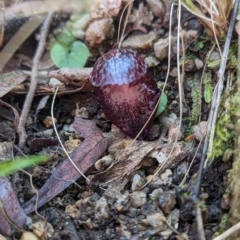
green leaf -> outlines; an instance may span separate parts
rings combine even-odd
[[[62,45],[66,47],[71,46],[71,45],[75,40],[75,38],[71,32],[68,28],[64,28],[62,32],[57,36],[57,40],[56,41]]]
[[[4,177],[23,168],[31,167],[34,164],[38,164],[43,162],[46,160],[46,156],[31,156],[27,158],[20,157],[22,158],[17,158],[16,160],[12,160],[6,161],[0,163],[0,177]]]
[[[160,115],[166,108],[167,102],[167,98],[166,94],[162,91],[161,94],[160,102],[159,102],[156,114],[156,117]]]
[[[83,43],[79,41],[75,41],[69,45],[63,44],[59,43],[61,42],[56,41],[53,45],[50,51],[51,58],[55,65],[60,68],[66,67],[73,68],[79,68],[84,67],[90,54],[88,47]]]

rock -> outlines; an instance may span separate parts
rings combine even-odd
[[[197,57],[194,61],[197,69],[199,70],[203,68],[204,65],[203,61],[198,58]]]
[[[159,188],[163,185],[170,186],[172,183],[172,171],[169,169],[166,170],[166,171],[159,176],[158,175],[156,176],[152,179],[152,175],[147,176],[146,178],[147,182],[151,179],[153,180],[149,183],[149,187],[152,188]],[[150,155],[153,157],[154,157],[154,155]]]
[[[43,239],[47,237],[49,239],[53,236],[54,232],[53,228],[51,224],[47,222],[47,223],[42,221],[38,221],[38,222],[32,224],[32,228],[34,233],[38,238]]]
[[[164,191],[159,197],[157,203],[158,205],[164,213],[170,213],[174,207],[176,203],[175,194],[175,192],[171,191]]]
[[[153,44],[153,41],[156,40],[156,34],[154,32],[150,32],[147,34],[134,34],[130,36],[125,40],[123,41],[122,46],[122,47],[127,48],[140,49],[144,50],[143,49],[151,48]]]
[[[154,45],[154,51],[155,55],[160,61],[166,58],[167,58],[168,54],[169,40],[168,38],[164,39],[159,39]]]
[[[26,231],[24,232],[23,232],[20,240],[40,240],[35,234],[31,232]]]
[[[184,68],[186,72],[190,72],[194,71],[195,63],[193,59],[186,59],[184,63]]]
[[[193,127],[193,134],[196,140],[199,141],[204,140],[204,139],[206,135],[207,129],[207,125],[208,125],[207,121],[203,121],[201,122],[197,125]]]
[[[138,192],[133,192],[130,196],[130,200],[133,207],[137,208],[140,207],[145,204],[147,200],[146,199],[146,193],[145,193],[141,191],[136,191]]]
[[[152,201],[156,201],[160,195],[163,191],[161,188],[158,188],[156,189],[150,194],[149,195]]]
[[[109,154],[110,155],[107,155],[98,160],[94,165],[97,170],[102,171],[108,167],[109,166],[110,166],[114,159],[113,155]]]
[[[86,40],[91,48],[98,45],[102,43],[105,39],[112,38],[114,32],[113,21],[111,18],[107,18],[103,19],[97,20],[91,23],[90,24],[86,31]]]
[[[149,5],[150,9],[155,16],[159,18],[160,17],[164,16],[166,14],[166,10],[167,10],[165,5],[163,1],[159,0],[146,0],[147,4]]]
[[[118,14],[121,8],[122,2],[122,0],[100,0],[97,7],[95,7],[93,13],[92,11],[91,17],[92,19],[103,18],[107,18],[116,17]]]
[[[107,219],[109,216],[109,210],[107,201],[105,197],[100,198],[96,203],[95,210],[94,218],[100,221],[102,220],[100,219]]]
[[[166,222],[166,218],[161,214],[160,213],[156,213],[148,216],[147,217],[148,224],[155,228],[161,228],[158,230],[166,230],[167,228]]]
[[[127,227],[121,224],[121,225],[119,228],[118,226],[116,230],[119,236],[120,235],[122,237],[124,238],[122,239],[131,239],[131,233],[130,232],[127,228]]]
[[[197,38],[197,30],[190,30],[186,32],[183,31],[183,33],[184,43],[188,44],[192,42],[193,40]]]
[[[179,223],[180,212],[179,210],[175,208],[169,215],[168,218],[168,222],[170,222],[172,227],[175,227],[173,228],[178,229]]]
[[[147,64],[148,68],[155,67],[160,63],[156,57],[152,56],[149,56],[145,58],[145,60]]]
[[[135,174],[132,180],[132,184],[131,188],[133,192],[138,190],[139,189],[145,184],[145,180],[138,174]]]

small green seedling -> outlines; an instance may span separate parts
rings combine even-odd
[[[26,158],[21,157],[14,160],[5,161],[0,163],[0,177],[4,177],[13,173],[20,170],[22,168],[27,168],[33,166],[34,164],[38,164],[42,163],[46,161],[46,156],[28,156],[30,157]]]
[[[167,97],[166,95],[162,90],[160,98],[160,103],[159,101],[158,107],[156,113],[156,117],[160,115],[163,111],[165,111],[167,104]]]
[[[77,41],[69,30],[65,29],[57,38],[50,50],[50,54],[51,58],[55,65],[59,68],[67,67],[72,68],[79,68],[84,67],[90,54],[88,47],[82,42],[81,41]]]

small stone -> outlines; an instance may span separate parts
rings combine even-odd
[[[114,156],[110,154],[108,155],[107,155],[98,160],[94,165],[97,170],[102,171],[108,167],[109,166],[110,166],[114,159]]]
[[[152,201],[156,201],[160,195],[163,191],[161,188],[158,188],[156,189],[150,194],[149,195]]]
[[[159,39],[154,45],[154,51],[155,55],[160,61],[166,58],[168,55],[169,39],[167,38],[165,39]]]
[[[55,78],[50,78],[49,82],[49,86],[55,88],[60,87],[66,85],[64,83],[59,80]]]
[[[124,239],[131,239],[131,234],[129,230],[128,231],[127,227],[121,224],[121,225],[119,228],[118,226],[116,230],[119,236],[124,237]]]
[[[161,194],[160,195],[158,199],[158,205],[164,213],[170,213],[174,207],[176,203],[176,199],[175,192],[171,191],[166,191]]]
[[[193,59],[186,59],[184,63],[184,68],[186,72],[190,72],[194,70],[195,64],[195,63]]]
[[[179,210],[175,208],[169,215],[168,218],[168,222],[170,222],[172,227],[175,227],[173,228],[178,229],[179,223],[180,212]]]
[[[190,43],[195,39],[196,39],[198,32],[197,30],[190,30],[186,32],[183,31],[183,35],[184,41],[185,42],[189,44]]]
[[[167,228],[166,222],[166,218],[161,214],[160,213],[156,213],[148,216],[147,217],[148,224],[155,228],[160,228],[159,231],[162,230],[166,230]]]
[[[160,0],[146,0],[147,4],[149,5],[150,9],[155,16],[159,18],[159,17],[163,17],[166,13],[166,10],[164,2]]]
[[[49,128],[53,126],[53,124],[52,117],[50,116],[48,116],[44,118],[43,121],[43,122],[47,128]],[[53,118],[55,125],[57,123],[57,119],[55,118]]]
[[[147,64],[148,68],[155,67],[160,63],[156,57],[152,56],[149,56],[145,58],[145,60]]]
[[[88,119],[90,114],[89,115],[89,111],[84,107],[81,108],[77,110],[76,111],[75,113],[76,115],[82,117],[80,118]]]
[[[145,184],[145,180],[138,174],[135,174],[132,180],[132,184],[131,188],[133,192],[138,190],[139,189]]]
[[[175,67],[173,67],[170,72],[169,75],[173,77],[178,77],[178,69]]]
[[[74,205],[68,204],[65,209],[65,213],[73,218],[79,218],[80,216],[80,212],[76,205]]]
[[[133,192],[130,196],[130,200],[133,207],[137,208],[142,206],[142,205],[146,203],[147,199],[146,198],[146,193],[145,193],[141,191],[136,191],[138,192]]]
[[[151,175],[147,176],[146,179],[147,182],[151,180],[152,179],[152,180],[149,184],[149,187],[152,188],[160,188],[162,185],[169,186],[172,184],[172,171],[170,169],[166,169],[166,171],[159,176],[154,176],[153,180],[152,178],[152,177],[154,175]],[[159,156],[155,156],[155,157],[160,158],[162,157],[158,155]],[[163,160],[162,158],[163,161],[166,159],[162,156]],[[153,157],[154,157],[154,155],[150,155]],[[162,161],[161,162],[162,164]]]
[[[72,153],[73,150],[79,145],[81,141],[78,139],[70,139],[72,140],[68,140],[64,142],[64,146],[68,154]]]
[[[94,218],[100,221],[103,219],[107,219],[109,216],[109,210],[107,201],[105,197],[100,198],[96,203],[95,210]]]
[[[4,142],[0,142],[0,160],[1,162],[4,161],[8,160],[13,158],[13,144],[11,142],[5,141]]]
[[[175,169],[174,168],[173,176],[173,180],[174,184],[179,184],[179,182],[181,182],[187,172],[189,164],[187,161],[182,161],[182,163],[181,161]]]
[[[97,2],[99,3],[98,4],[95,8],[94,6],[94,11],[92,12],[91,17],[93,19],[101,18],[105,18],[116,17],[118,14],[121,8],[122,2],[122,0],[101,0]]]
[[[37,237],[34,233],[26,231],[25,230],[22,234],[21,239],[19,240],[39,240],[41,239]]]
[[[53,228],[51,224],[47,222],[47,223],[42,221],[38,221],[38,222],[32,224],[33,233],[38,237],[41,239],[48,237],[46,238],[50,239],[53,236],[54,232]]]
[[[204,139],[206,135],[207,129],[207,125],[208,125],[207,121],[203,121],[201,122],[197,125],[193,127],[193,134],[196,140],[199,141],[204,140]]]
[[[197,69],[199,70],[203,68],[204,65],[203,61],[198,58],[197,57],[194,61]]]
[[[91,23],[86,31],[86,39],[90,47],[93,47],[100,44],[105,40],[109,38],[112,38],[114,32],[113,21],[111,18],[105,18],[107,19],[103,19],[97,20]]]
[[[123,41],[122,46],[122,47],[127,48],[140,49],[144,49],[151,48],[153,44],[153,43],[156,39],[156,34],[154,32],[150,32],[147,34],[134,34],[130,36],[125,40]]]

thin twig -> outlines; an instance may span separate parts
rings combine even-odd
[[[18,128],[19,138],[19,147],[23,147],[25,144],[27,137],[26,131],[25,129],[25,125],[31,106],[35,93],[37,85],[37,79],[38,67],[40,59],[45,49],[45,45],[48,31],[50,26],[53,15],[53,12],[50,12],[47,16],[45,20],[41,29],[40,37],[37,50],[33,60],[33,64],[32,71],[30,87],[24,103],[23,109],[21,114]]]
[[[57,131],[57,130],[54,119],[53,110],[55,99],[58,91],[58,87],[57,87],[54,93],[54,94],[51,106],[51,116],[54,130],[60,144],[64,152],[71,163],[74,167],[79,173],[80,175],[84,177],[87,182],[90,182],[90,179],[86,177],[86,175],[79,169],[70,156],[66,150],[61,140]]]
[[[0,14],[1,12],[0,16],[1,16],[0,22],[2,22],[2,24],[0,26],[0,46],[2,46],[4,37],[5,25],[5,6],[4,1],[1,1],[0,4]]]
[[[196,208],[196,217],[197,223],[198,235],[198,239],[204,240],[206,239],[204,233],[204,229],[202,216],[201,209],[197,203]]]
[[[238,223],[234,225],[226,231],[217,237],[212,240],[224,240],[226,239],[230,236],[237,232],[239,232],[240,228],[240,222],[238,222]]]
[[[198,200],[198,196],[199,192],[201,179],[204,165],[206,166],[206,165],[208,161],[208,156],[205,163],[206,152],[211,153],[212,149],[212,144],[214,136],[215,130],[218,111],[218,110],[220,103],[221,94],[223,90],[223,83],[225,70],[228,57],[228,54],[232,36],[235,21],[239,4],[239,0],[236,0],[234,6],[228,31],[224,48],[223,55],[220,67],[218,73],[218,77],[219,79],[214,92],[211,108],[209,116],[208,124],[207,133],[204,143],[203,152],[199,168],[199,171],[196,182],[193,192],[193,200]]]

